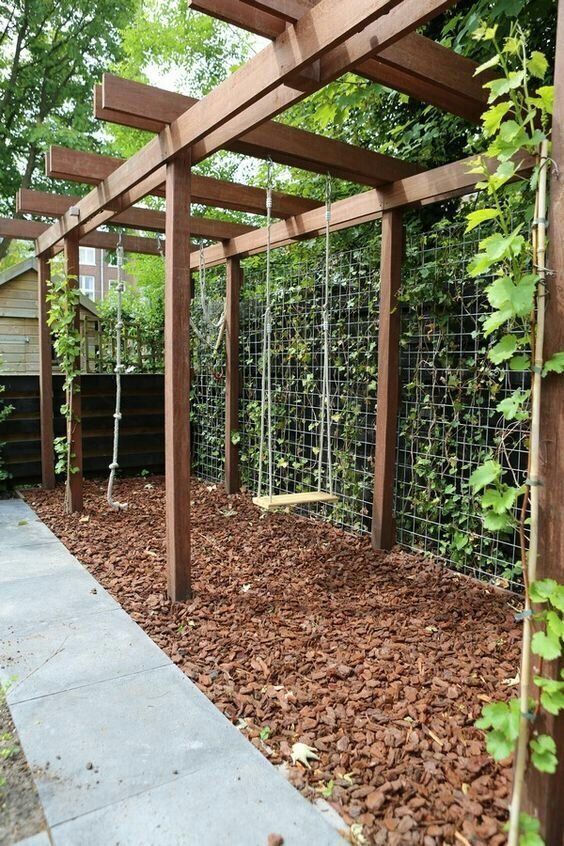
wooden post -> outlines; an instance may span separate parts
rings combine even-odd
[[[80,395],[81,381],[79,374],[74,381],[72,408],[73,423],[71,433],[71,451],[73,467],[78,468],[77,472],[70,474],[70,504],[71,512],[81,511],[83,507],[83,460],[81,394]],[[69,286],[79,288],[79,242],[77,230],[64,237],[64,252],[66,271]],[[78,304],[76,309],[75,320],[75,329],[80,333],[81,326],[80,313],[80,305]],[[77,371],[81,370],[81,354],[79,350],[76,363]]]
[[[400,318],[397,296],[400,286],[404,236],[403,231],[403,216],[400,209],[384,212],[382,220],[378,363],[378,376],[374,473],[374,488],[372,518],[372,546],[376,549],[390,550],[395,542],[395,522],[393,512],[393,501],[396,459],[396,444],[399,391],[399,352]]]
[[[55,486],[54,460],[53,399],[53,392],[51,334],[47,322],[47,303],[46,298],[50,276],[50,265],[47,257],[39,256],[38,261],[38,321],[39,343],[39,379],[40,401],[40,425],[42,484],[44,488],[52,490]]]
[[[226,356],[225,437],[225,490],[229,494],[239,493],[240,488],[239,449],[237,439],[239,435],[239,335],[240,313],[240,291],[242,280],[242,272],[239,257],[235,256],[227,260],[226,298],[225,321]]]
[[[539,555],[537,563],[537,579],[552,578],[564,584],[564,375],[551,373],[543,381],[541,400],[541,422],[539,540]],[[547,289],[544,358],[549,359],[557,352],[564,350],[564,0],[559,0],[558,15],[555,74],[555,96],[552,138],[552,158],[549,219],[549,241]],[[540,819],[545,846],[561,846],[564,829],[564,712],[556,717],[543,713],[533,727],[541,734],[550,734],[556,742],[559,765],[556,774],[543,774],[530,765],[527,771],[525,789],[526,811]],[[543,662],[542,675],[560,679],[559,671],[564,669],[564,661]],[[537,658],[533,664],[539,669]]]
[[[190,352],[189,348],[190,290],[189,226],[191,156],[189,149],[181,153],[166,166],[166,212],[165,339],[165,447],[167,570],[168,593],[171,601],[182,601],[191,598],[190,507]]]

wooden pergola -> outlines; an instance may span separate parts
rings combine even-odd
[[[221,148],[348,180],[363,187],[360,193],[332,205],[332,231],[382,219],[381,287],[372,543],[376,549],[390,549],[394,542],[393,494],[399,382],[399,311],[396,300],[401,276],[404,210],[475,192],[475,179],[465,159],[427,171],[413,164],[274,122],[273,117],[350,71],[476,123],[487,102],[475,63],[415,32],[419,27],[454,5],[457,0],[192,0],[191,7],[271,39],[271,43],[201,101],[107,74],[94,93],[94,114],[100,119],[155,132],[155,137],[127,161],[53,146],[47,157],[48,176],[94,185],[83,198],[24,190],[18,194],[18,211],[55,218],[51,225],[29,220],[0,220],[0,235],[34,240],[39,261],[40,370],[43,484],[54,486],[51,357],[45,302],[50,258],[63,249],[68,275],[78,276],[79,245],[115,248],[115,235],[100,228],[109,223],[131,229],[166,233],[165,308],[165,417],[167,568],[169,596],[177,602],[191,597],[189,381],[190,276],[201,260],[190,240],[196,236],[216,242],[204,251],[206,266],[227,264],[225,484],[231,494],[239,489],[238,448],[231,436],[238,430],[239,365],[238,347],[241,258],[266,251],[266,230],[189,214],[192,203],[265,215],[264,191],[192,174],[192,168]],[[543,472],[539,576],[564,580],[564,454],[563,435],[564,379],[547,377],[543,392]],[[551,205],[550,305],[547,316],[546,357],[564,348],[564,0],[560,0],[558,21]],[[326,210],[313,200],[275,192],[273,206],[272,247],[278,247],[323,233]],[[535,771],[530,775],[529,800],[544,823],[547,844],[556,844],[564,827],[563,763],[558,776],[542,777]],[[72,508],[82,508],[82,459],[80,422],[76,423],[72,448],[80,471],[72,476]],[[157,239],[128,234],[122,239],[125,251],[157,254]],[[166,213],[134,205],[148,195],[166,197]],[[564,759],[563,719],[551,728]],[[75,393],[75,416],[80,420],[80,393]],[[520,167],[525,173],[533,162],[525,158]]]

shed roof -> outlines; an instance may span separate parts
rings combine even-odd
[[[37,257],[30,257],[0,272],[0,286],[18,278],[29,271],[33,271],[37,274],[38,266]],[[98,310],[94,301],[82,293],[80,295],[80,303],[81,307],[91,312],[96,317],[100,316]]]

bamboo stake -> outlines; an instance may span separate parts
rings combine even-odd
[[[540,147],[539,176],[535,208],[536,234],[534,241],[534,264],[539,276],[536,300],[536,327],[533,352],[531,429],[529,471],[530,499],[530,534],[526,573],[524,574],[525,588],[525,616],[523,620],[523,630],[520,681],[520,726],[515,761],[508,839],[508,846],[518,846],[520,833],[519,826],[524,780],[528,758],[528,745],[530,732],[529,705],[530,691],[532,626],[529,587],[536,579],[538,548],[539,488],[540,421],[540,407],[542,378],[546,292],[545,285],[547,190],[548,146],[545,140]]]

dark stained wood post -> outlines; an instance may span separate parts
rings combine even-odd
[[[225,319],[226,359],[225,458],[225,489],[228,494],[236,494],[240,489],[239,447],[237,441],[239,434],[239,344],[240,306],[240,292],[242,281],[242,271],[239,256],[227,259],[226,300]]]
[[[390,550],[395,542],[395,522],[393,512],[393,501],[396,459],[396,444],[399,391],[399,352],[400,318],[397,296],[400,287],[404,237],[402,211],[397,209],[383,213],[382,224],[379,325],[377,405],[376,420],[376,436],[374,466],[374,488],[372,518],[372,546],[376,549]]]
[[[53,400],[52,354],[51,349],[51,334],[47,322],[47,299],[48,285],[50,278],[50,265],[47,257],[39,256],[38,261],[38,321],[39,343],[39,379],[40,401],[40,427],[42,482],[44,488],[52,490],[55,486],[54,459]]]
[[[70,474],[70,507],[72,512],[81,511],[83,507],[83,460],[81,395],[80,391],[81,385],[81,379],[79,374],[74,381],[72,408],[71,451],[73,467],[78,468],[77,472]],[[66,272],[69,286],[79,288],[79,244],[78,233],[76,229],[64,238],[64,252]],[[80,319],[80,303],[76,309],[74,327],[80,333],[81,324]],[[76,369],[80,372],[81,362],[81,355],[79,351],[76,363]]]
[[[191,155],[189,149],[180,154],[166,166],[166,206],[165,343],[165,450],[167,569],[168,594],[172,601],[182,601],[191,598],[190,488],[190,336],[189,332],[190,310],[190,252],[189,241],[190,173]]]
[[[543,381],[541,400],[539,538],[539,555],[537,565],[537,579],[552,578],[564,584],[564,375],[551,373]],[[545,361],[564,348],[564,0],[560,0],[558,7],[558,23],[555,74],[555,100],[552,137],[552,156],[554,163],[551,170],[548,267],[552,273],[547,278],[547,290],[544,357]],[[557,717],[545,714],[535,722],[535,729],[541,734],[550,734],[556,742],[559,765],[556,774],[543,774],[530,765],[527,771],[525,788],[526,810],[540,819],[546,846],[561,846],[564,829],[564,712]],[[564,661],[556,662],[544,662],[542,675],[560,679],[559,670],[564,669]]]

